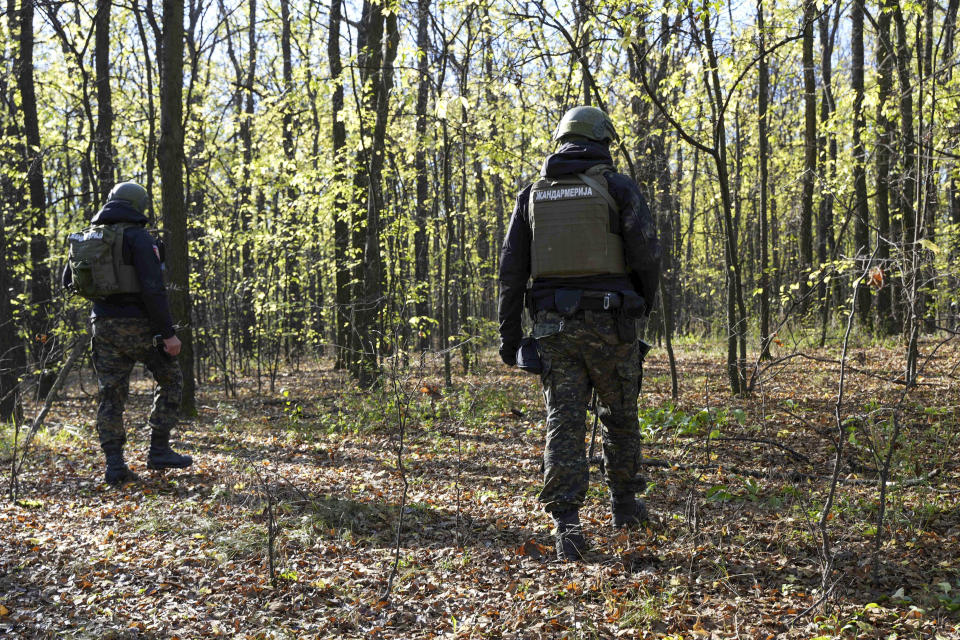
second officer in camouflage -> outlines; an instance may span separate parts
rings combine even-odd
[[[606,482],[610,490],[613,526],[634,526],[646,519],[646,507],[635,495],[643,489],[637,403],[639,376],[637,321],[646,316],[657,289],[661,252],[651,214],[635,181],[614,171],[608,145],[616,135],[607,114],[593,107],[575,107],[564,115],[553,136],[560,148],[545,160],[539,179],[520,192],[501,254],[499,312],[502,360],[515,366],[522,335],[522,313],[525,303],[534,320],[533,337],[538,340],[542,364],[541,376],[547,412],[547,429],[544,456],[544,485],[539,498],[555,522],[559,559],[578,559],[586,545],[578,514],[586,495],[590,473],[585,453],[586,407],[593,387],[598,395],[598,415],[602,424]]]
[[[184,468],[192,465],[192,457],[175,452],[170,445],[171,431],[177,422],[182,388],[181,372],[176,359],[182,345],[175,333],[163,279],[162,246],[145,228],[149,197],[145,189],[136,183],[124,182],[115,186],[102,209],[93,216],[90,228],[70,236],[70,258],[63,274],[63,285],[94,302],[91,315],[93,361],[98,380],[100,398],[96,427],[106,463],[105,481],[113,485],[138,479],[125,463],[123,451],[126,440],[123,416],[132,370],[138,362],[143,363],[158,382],[148,423],[151,429],[151,442],[147,457],[147,467],[153,469]]]

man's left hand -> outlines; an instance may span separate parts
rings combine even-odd
[[[517,351],[518,347],[516,346],[501,344],[499,351],[500,358],[507,366],[516,366],[517,362]]]
[[[172,357],[176,357],[181,351],[182,344],[179,338],[175,335],[171,336],[171,337],[163,339],[164,349],[165,352]]]

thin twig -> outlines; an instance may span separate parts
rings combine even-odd
[[[821,581],[821,589],[824,594],[824,602],[829,592],[828,585],[834,559],[827,527],[831,513],[838,485],[843,453],[844,429],[841,413],[844,397],[846,374],[846,364],[850,335],[852,330],[857,307],[857,288],[855,285],[851,299],[850,308],[843,340],[840,359],[840,372],[837,388],[837,396],[834,408],[834,414],[837,431],[836,448],[833,471],[827,498],[822,509],[817,526],[821,537],[821,552],[823,561]],[[864,267],[863,274],[856,282],[860,282],[867,277],[879,247],[879,243]]]
[[[407,479],[403,456],[410,401],[413,392],[407,390],[401,385],[399,369],[401,360],[400,337],[400,332],[398,328],[395,332],[395,350],[390,371],[392,384],[396,407],[398,426],[398,441],[396,453],[397,466],[402,484],[402,491],[399,507],[394,549],[394,559],[381,599],[385,600],[389,598],[395,578],[398,574],[404,521],[404,513],[407,497],[409,484]],[[418,389],[422,384],[425,352],[421,352],[419,360],[418,379],[413,389]]]

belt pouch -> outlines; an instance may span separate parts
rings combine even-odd
[[[557,312],[564,316],[572,316],[580,307],[580,302],[582,295],[582,290],[561,289],[557,289],[554,294],[554,301]]]

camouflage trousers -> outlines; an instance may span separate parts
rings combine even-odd
[[[621,341],[616,317],[608,312],[584,310],[566,318],[553,311],[537,311],[533,335],[538,338],[543,364],[542,383],[547,412],[546,439],[544,454],[544,485],[539,498],[547,511],[558,512],[579,508],[585,500],[589,478],[589,465],[585,454],[586,412],[592,388],[596,389],[598,400],[598,415],[602,428],[602,440],[606,483],[613,495],[633,494],[644,489],[644,482],[640,474],[641,444],[638,420],[639,366],[637,340]]]
[[[130,375],[137,362],[143,363],[157,381],[152,410],[148,422],[153,430],[168,433],[176,423],[181,399],[182,379],[180,368],[175,358],[160,352],[152,345],[153,334],[148,320],[141,318],[96,318],[92,326],[92,341],[93,363],[97,374],[100,398],[96,425],[101,447],[125,443],[126,437],[123,421],[124,406],[128,395]]]

